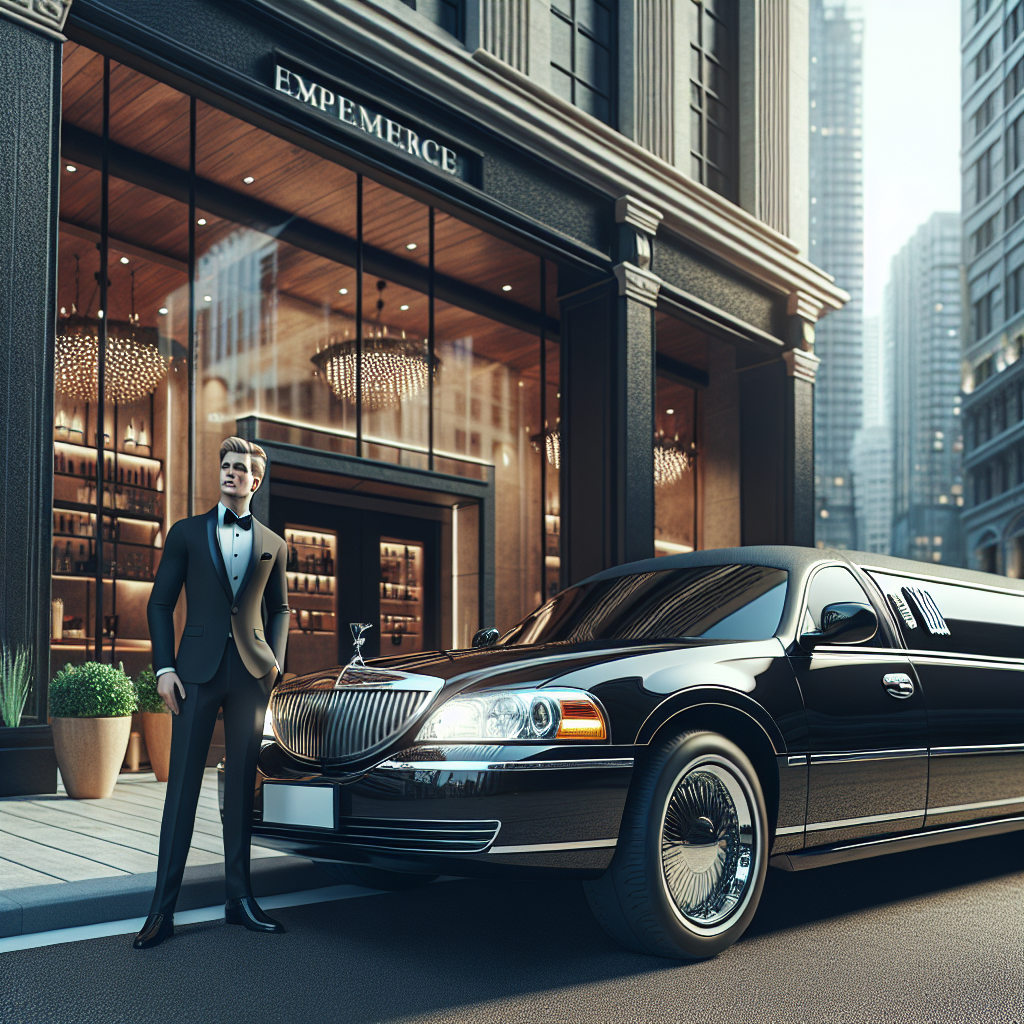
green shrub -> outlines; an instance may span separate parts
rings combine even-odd
[[[124,671],[122,663],[118,668],[95,662],[87,662],[77,666],[67,665],[56,675],[49,688],[50,716],[55,717],[120,717],[130,715],[136,708],[136,696],[132,680]]]
[[[32,678],[31,653],[29,647],[18,647],[11,651],[4,644],[0,657],[0,716],[7,727],[15,727],[19,725],[27,698],[30,691]]]
[[[137,702],[137,711],[142,712],[170,712],[157,690],[157,679],[151,664],[149,665],[137,677],[134,682],[135,693]]]

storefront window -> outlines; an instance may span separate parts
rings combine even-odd
[[[134,71],[75,44],[65,45],[64,164],[62,188],[59,281],[61,314],[55,432],[54,583],[54,663],[97,656],[138,672],[150,659],[145,607],[166,529],[185,515],[204,513],[218,501],[216,455],[221,439],[255,423],[259,439],[420,470],[428,492],[432,473],[468,478],[492,486],[494,522],[484,524],[479,503],[453,499],[438,557],[425,547],[416,574],[441,573],[445,598],[444,612],[423,608],[421,620],[447,623],[440,644],[468,644],[479,625],[508,628],[557,589],[560,560],[557,272],[554,264],[468,222]],[[292,625],[314,638],[346,627],[318,606]],[[382,607],[380,621],[411,650],[419,619]],[[340,549],[311,573],[323,603],[336,592],[327,579],[344,560]],[[106,404],[96,402],[97,340],[105,330]],[[495,588],[495,622],[479,621],[483,586]],[[288,517],[296,536],[346,536]],[[389,535],[381,543],[412,550],[417,542]]]

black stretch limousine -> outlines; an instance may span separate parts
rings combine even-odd
[[[754,915],[769,864],[791,871],[1024,827],[1024,581],[878,556],[784,547],[750,547],[673,556],[614,568],[562,592],[504,635],[482,630],[476,649],[392,657],[288,680],[274,690],[259,767],[254,841],[316,858],[343,880],[396,889],[444,875],[577,877],[582,880],[595,915],[612,936],[633,949],[680,959],[712,956],[738,939]]]

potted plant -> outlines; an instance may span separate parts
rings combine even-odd
[[[0,796],[13,796],[55,793],[57,785],[57,765],[54,753],[51,727],[46,724],[21,725],[21,720],[32,682],[31,651],[25,647],[9,649],[5,644],[0,652],[0,717],[3,723],[0,727]]]
[[[136,706],[135,689],[123,668],[94,662],[87,662],[79,666],[66,665],[52,681],[49,692],[50,711],[57,761],[68,796],[77,799],[105,798],[112,795],[128,743],[131,727],[131,715]]]
[[[157,680],[151,664],[145,668],[134,681],[138,713],[142,718],[143,733],[151,767],[158,781],[166,782],[168,777],[172,727],[172,717],[163,700],[157,692]]]

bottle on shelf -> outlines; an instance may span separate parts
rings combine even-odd
[[[68,436],[69,441],[80,444],[84,442],[84,430],[83,421],[77,406],[74,406]]]
[[[136,447],[136,439],[134,425],[134,421],[130,420],[126,428],[122,448],[126,452],[134,451]]]
[[[142,455],[149,457],[152,453],[148,438],[145,421],[146,420],[142,420],[136,440],[135,449],[136,454]]]

